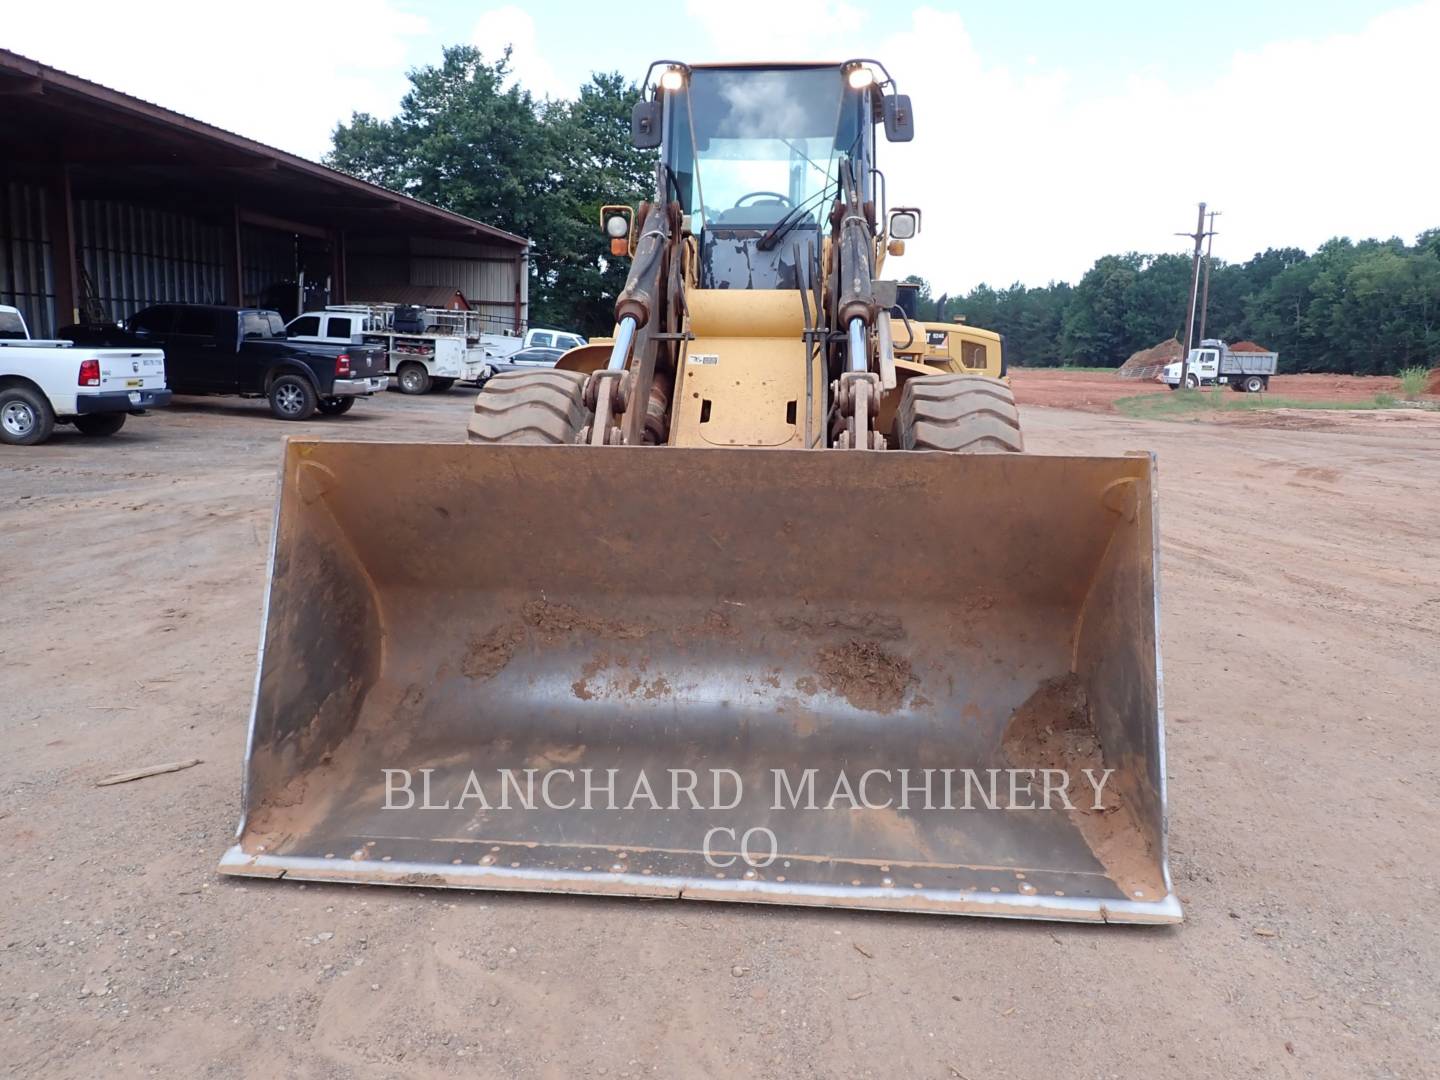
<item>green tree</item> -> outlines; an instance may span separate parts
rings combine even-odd
[[[441,63],[410,72],[411,89],[390,121],[359,113],[335,129],[328,165],[531,239],[531,322],[562,324],[593,334],[610,329],[613,300],[624,279],[625,266],[609,261],[597,214],[602,202],[636,202],[653,184],[647,179],[653,158],[629,146],[629,112],[639,91],[617,74],[596,74],[574,101],[539,101],[510,79],[509,49],[493,63],[469,45],[446,48]]]

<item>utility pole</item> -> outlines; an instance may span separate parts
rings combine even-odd
[[[1214,219],[1221,213],[1216,211],[1210,211],[1208,215],[1209,219],[1204,260],[1203,282],[1199,313],[1198,337],[1202,343],[1205,339],[1205,332],[1208,309],[1208,295],[1212,262],[1211,255],[1213,238],[1216,233],[1214,229]]]
[[[1192,265],[1192,279],[1185,339],[1182,350],[1182,362],[1180,384],[1182,388],[1187,387],[1189,371],[1189,356],[1193,341],[1199,295],[1200,267],[1204,242],[1206,235],[1206,204],[1202,201],[1199,206],[1195,233],[1179,233],[1175,235],[1190,237],[1194,242]]]

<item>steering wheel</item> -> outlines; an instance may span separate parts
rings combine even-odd
[[[739,208],[748,200],[764,196],[780,202],[787,208],[791,208],[792,204],[788,197],[781,193],[770,191],[755,191],[741,196],[734,204],[734,208]]]

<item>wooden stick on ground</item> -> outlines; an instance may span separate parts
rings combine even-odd
[[[201,759],[187,759],[142,768],[112,775],[96,782],[96,786],[107,786],[134,781],[156,775],[180,771],[201,764]]]

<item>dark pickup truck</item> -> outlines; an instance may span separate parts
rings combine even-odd
[[[267,397],[273,416],[285,420],[306,420],[317,411],[335,416],[347,412],[357,396],[367,396],[387,387],[385,351],[377,346],[324,344],[287,340],[281,315],[270,310],[188,304],[158,304],[139,311],[121,327],[68,327],[64,336],[85,345],[142,346],[164,349],[166,385],[176,394],[223,394]]]

